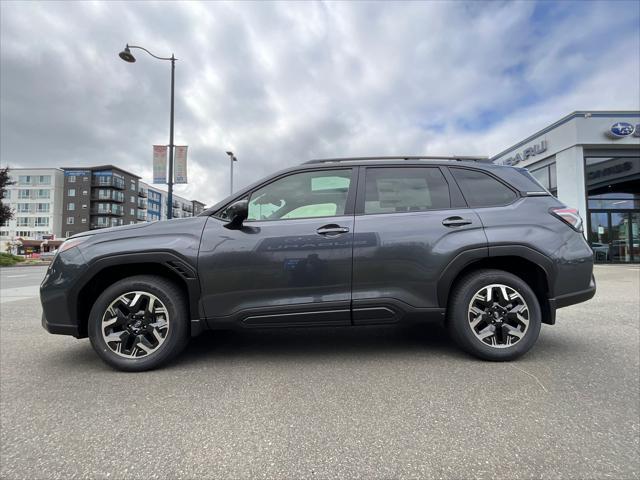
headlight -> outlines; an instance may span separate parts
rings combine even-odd
[[[85,240],[89,237],[85,236],[84,237],[74,238],[69,239],[63,242],[61,246],[59,248],[57,252],[59,254],[64,252],[76,246],[85,241]]]

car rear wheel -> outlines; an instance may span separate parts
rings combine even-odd
[[[538,337],[541,325],[541,311],[536,295],[525,281],[510,273],[499,270],[480,270],[467,275],[456,286],[451,297],[447,321],[450,334],[456,343],[466,351],[482,359],[494,361],[505,361],[512,360],[526,353],[535,343]]]
[[[124,279],[110,286],[98,297],[91,310],[88,327],[91,344],[101,359],[114,368],[126,371],[141,371],[153,369],[167,362],[183,349],[189,338],[187,308],[183,293],[176,285],[162,277],[154,276],[136,276]]]

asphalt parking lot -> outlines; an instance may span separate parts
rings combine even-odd
[[[423,478],[524,478],[627,479],[640,478],[640,406],[639,379],[640,269],[636,266],[597,266],[598,294],[591,302],[559,310],[557,326],[544,326],[537,346],[520,361],[502,364],[479,362],[457,351],[438,324],[407,328],[386,327],[208,333],[196,339],[178,360],[162,370],[139,374],[118,373],[105,366],[92,351],[88,341],[47,334],[40,326],[40,305],[25,289],[7,300],[6,289],[30,287],[6,277],[32,267],[2,269],[0,297],[0,382],[1,424],[0,477],[5,478]]]

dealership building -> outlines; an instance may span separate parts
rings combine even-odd
[[[593,248],[596,262],[640,263],[640,111],[579,111],[572,113],[491,158],[494,163],[525,167],[552,193],[568,206],[577,208],[585,221],[585,236]]]

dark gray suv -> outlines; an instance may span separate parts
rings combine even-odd
[[[527,352],[537,340],[542,323],[555,324],[556,309],[590,299],[595,293],[592,253],[582,234],[582,222],[576,210],[565,207],[522,169],[466,159],[411,157],[316,160],[278,173],[240,191],[196,217],[92,231],[70,237],[59,250],[42,284],[43,326],[50,332],[89,338],[99,357],[115,368],[137,372],[159,366],[180,352],[191,337],[206,329],[323,326],[351,326],[444,320],[455,342],[468,352],[485,360],[511,360]]]

